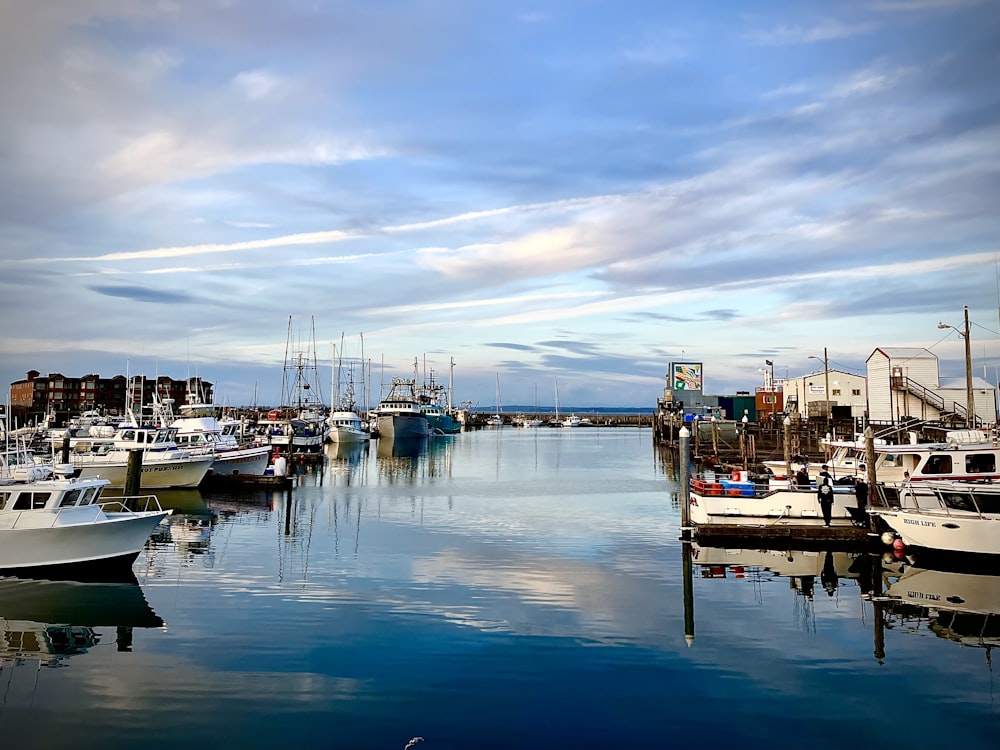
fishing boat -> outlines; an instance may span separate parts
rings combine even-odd
[[[846,536],[863,537],[866,529],[855,518],[857,503],[853,484],[834,484],[830,528],[825,527],[815,482],[808,487],[799,487],[787,481],[768,476],[753,476],[741,470],[728,474],[705,472],[691,476],[689,491],[689,517],[699,537],[718,535],[728,536],[825,538]]]
[[[371,436],[358,413],[353,376],[353,362],[349,362],[346,368],[342,356],[338,356],[336,347],[333,348],[332,389],[331,411],[326,420],[328,429],[327,440],[332,443],[343,444],[361,443],[369,440]],[[363,360],[361,364],[363,372]]]
[[[956,430],[945,433],[945,441],[934,443],[914,443],[898,445],[875,445],[876,456],[875,471],[879,482],[902,482],[908,480],[914,482],[951,480],[970,481],[989,479],[993,480],[1000,479],[1000,446],[995,436],[981,430]]]
[[[902,540],[906,547],[933,553],[981,555],[1000,555],[1000,485],[988,482],[938,481],[906,482],[896,486],[881,484],[876,488],[885,507],[873,508],[870,512],[879,516]]]
[[[290,315],[288,325],[285,358],[283,369],[281,405],[276,409],[269,410],[263,419],[258,420],[255,439],[262,444],[269,444],[278,452],[297,454],[320,454],[329,432],[326,411],[319,388],[317,360],[315,342],[315,321],[312,321],[311,347],[307,351],[292,340],[292,319]]]
[[[462,424],[458,419],[451,403],[451,377],[447,387],[435,381],[433,369],[424,381],[418,391],[419,407],[426,417],[432,434],[441,435],[457,434],[461,432]],[[452,369],[454,364],[452,360]]]
[[[45,466],[35,463],[31,450],[6,451],[0,460],[0,573],[34,572],[59,568],[83,568],[99,565],[131,565],[156,527],[171,511],[161,509],[156,496],[126,497],[103,501],[101,492],[111,484],[106,478],[74,478],[72,465]]]
[[[375,410],[379,437],[397,438],[399,439],[428,437],[431,433],[430,424],[425,413],[421,410],[416,390],[416,380],[397,377],[391,381],[389,392],[378,404]]]
[[[249,475],[259,476],[263,475],[270,461],[271,448],[267,445],[240,445],[236,434],[238,425],[233,423],[223,426],[217,418],[215,405],[203,402],[193,393],[188,393],[188,403],[179,406],[177,415],[173,414],[172,399],[158,397],[154,405],[154,415],[161,426],[169,428],[179,449],[188,451],[191,455],[206,455],[214,458],[209,470],[210,474],[218,476]]]
[[[133,416],[125,426],[119,427],[111,437],[76,437],[69,440],[68,462],[74,467],[76,475],[82,478],[100,477],[109,481],[112,487],[125,487],[130,452],[137,450],[142,452],[140,489],[155,489],[197,487],[208,473],[215,460],[212,454],[194,454],[179,447],[176,440],[178,428],[136,424]],[[55,442],[53,447],[54,457],[58,448]]]

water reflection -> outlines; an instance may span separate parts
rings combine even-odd
[[[2,577],[0,583],[0,665],[20,665],[26,662],[48,667],[58,666],[68,657],[86,653],[105,639],[94,628],[116,627],[114,642],[118,651],[130,651],[132,647],[132,628],[160,628],[164,622],[151,609],[134,575],[129,571],[107,582],[42,580]]]
[[[455,436],[443,435],[426,438],[410,438],[406,439],[386,437],[379,438],[376,454],[379,476],[393,482],[415,483],[419,480],[450,475],[451,469],[451,453]]]
[[[887,606],[888,627],[907,628],[916,631],[925,628],[939,637],[968,646],[990,649],[1000,643],[1000,576],[975,570],[938,570],[926,568],[908,567],[888,588],[885,595],[890,601]]]

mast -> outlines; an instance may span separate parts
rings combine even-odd
[[[451,356],[450,363],[449,383],[448,392],[448,413],[451,414],[453,410],[453,403],[452,398],[453,386],[454,358]]]

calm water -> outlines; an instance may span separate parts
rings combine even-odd
[[[506,429],[439,438],[415,457],[399,446],[373,444],[342,456],[330,445],[326,462],[304,473],[292,493],[162,492],[175,514],[134,565],[136,584],[0,582],[0,728],[28,748],[294,747],[403,749],[413,737],[417,748],[775,747],[778,742],[807,747],[999,746],[1000,703],[981,615],[968,626],[920,606],[921,579],[901,580],[914,605],[882,604],[862,597],[870,557],[790,551],[760,552],[693,547],[687,578],[670,473],[643,428]],[[1000,578],[932,570],[956,589],[1000,612]],[[884,570],[883,586],[896,586],[905,564]]]

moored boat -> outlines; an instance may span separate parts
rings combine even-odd
[[[62,568],[79,568],[100,565],[131,565],[156,527],[170,512],[161,508],[155,496],[127,497],[102,500],[102,491],[111,484],[106,478],[73,478],[71,465],[52,467],[33,464],[33,458],[25,450],[4,454],[0,475],[0,571],[17,573]]]
[[[878,515],[902,540],[906,547],[936,553],[967,555],[1000,555],[1000,485],[990,483],[951,481],[907,482],[899,486],[881,485],[878,488],[886,507],[873,508],[872,513]]]
[[[399,438],[418,438],[430,436],[431,430],[426,414],[422,411],[417,397],[415,380],[397,377],[392,380],[388,395],[380,401],[375,410],[377,421],[377,429],[380,437]]]
[[[781,538],[791,536],[803,538],[860,537],[865,533],[852,512],[858,510],[853,484],[834,485],[830,526],[826,528],[816,486],[798,487],[787,481],[766,477],[759,481],[742,470],[729,475],[707,472],[692,476],[688,493],[689,517],[697,536],[715,535]]]

